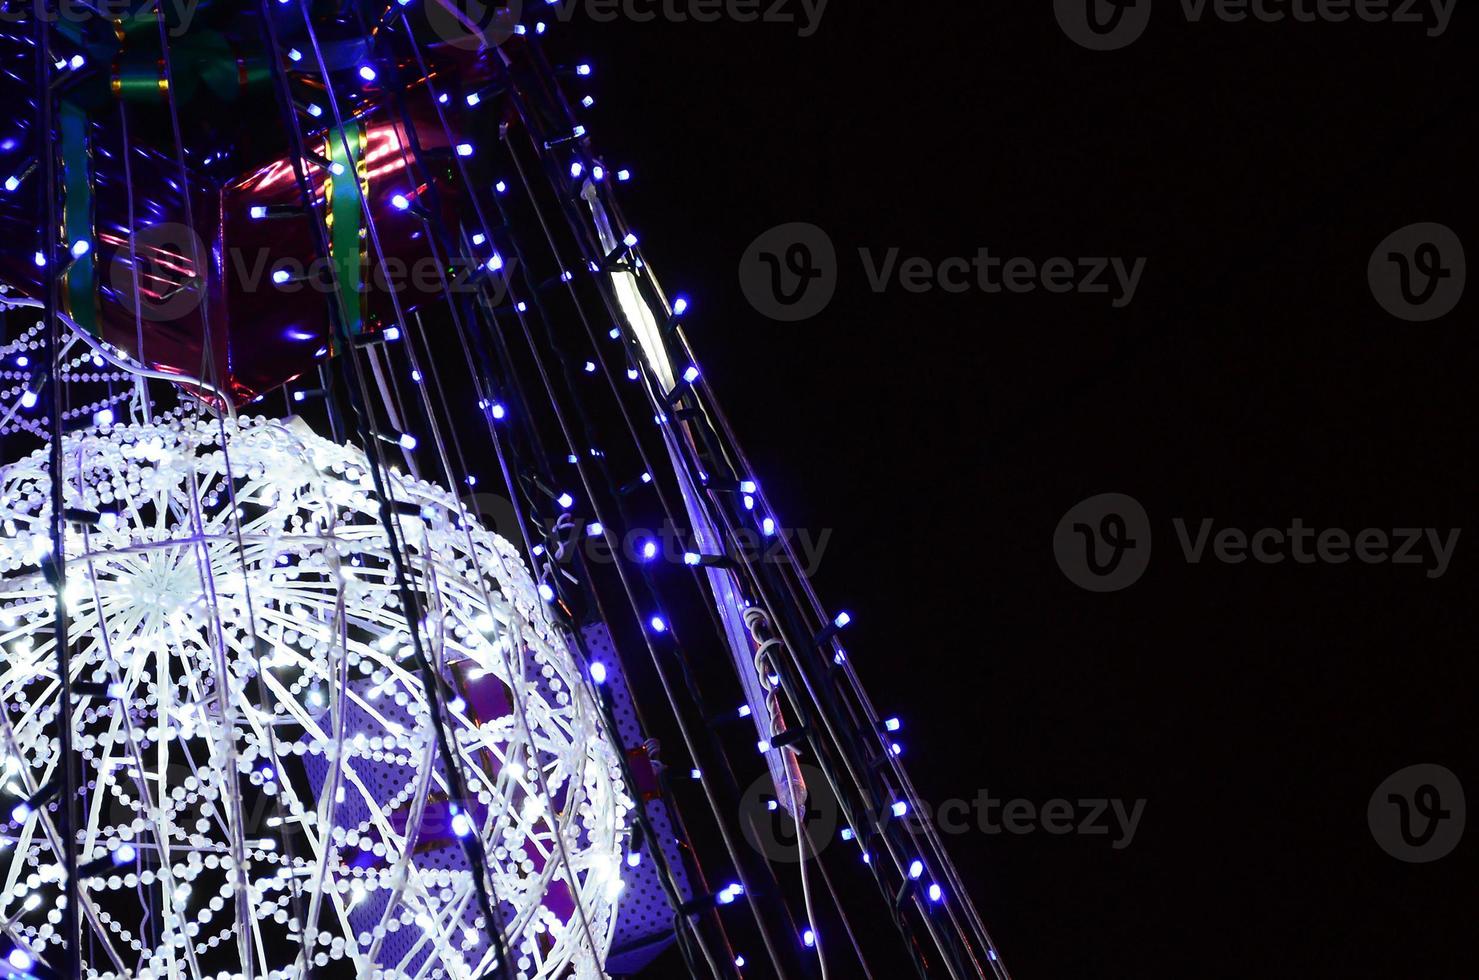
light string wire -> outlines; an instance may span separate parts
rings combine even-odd
[[[544,364],[525,317],[518,311],[515,318],[534,359],[536,372],[545,391],[567,448],[576,459],[575,467],[583,491],[592,504],[597,520],[604,527],[609,527],[594,491],[595,487],[587,470],[587,460],[560,405],[549,370]],[[679,708],[675,688],[644,624],[646,615],[637,599],[633,584],[623,564],[617,563],[616,572],[634,615],[638,621],[639,630],[674,714],[689,753],[695,758],[700,757],[684,712]],[[753,880],[746,880],[747,873],[722,814],[724,810],[714,795],[715,788],[709,778],[701,778],[700,782],[715,816],[716,824],[750,896],[755,893]],[[773,962],[779,957],[763,926],[762,933],[771,949]],[[781,976],[785,975],[778,962],[774,962]]]
[[[660,412],[661,410],[661,405],[660,407]]]
[[[465,186],[470,190],[475,211],[481,224],[486,227],[488,226],[481,204],[476,193],[476,184],[469,177],[465,165],[460,158],[456,162]],[[431,88],[430,74],[427,70],[425,62],[415,38],[414,33],[405,22],[403,13],[402,22],[406,29],[406,35],[423,75],[427,78],[428,87]],[[455,142],[452,137],[451,130],[441,106],[441,98],[434,98],[433,103],[436,107],[437,114],[448,137],[449,142]],[[520,260],[519,264],[526,272],[529,267],[528,262],[524,260],[520,251]],[[466,337],[462,335],[461,339],[466,351],[467,341]],[[540,306],[537,295],[534,297],[537,309]],[[517,239],[514,245],[517,249]],[[501,336],[501,332],[494,335]],[[495,440],[498,438],[494,433]]]
[[[564,420],[558,397],[554,393],[553,386],[548,384],[548,370],[544,368],[539,346],[534,342],[530,333],[527,318],[523,315],[516,315],[536,362],[544,374],[552,404],[559,419],[566,428],[566,441],[574,456],[579,460],[584,460],[585,455],[581,448],[569,437],[568,423]],[[758,917],[758,910],[755,905],[757,891],[752,880],[747,880],[747,873],[738,858],[731,852],[742,879],[746,884],[748,901]],[[543,313],[543,305],[539,298],[539,287],[535,286],[531,291],[531,302],[537,318],[549,329],[549,317]],[[727,757],[724,753],[722,747],[716,744],[716,751],[724,765],[719,771],[721,775],[728,773],[730,777],[730,796],[736,799],[738,794],[733,782],[732,773],[728,766]],[[677,654],[680,667],[686,663],[685,648],[681,638],[669,625],[668,630],[672,634],[673,648]],[[714,811],[717,829],[727,837],[729,833],[727,821],[723,814],[725,808],[710,804]],[[709,783],[713,767],[705,765],[700,770],[700,782],[704,784],[706,792],[712,794],[713,788]],[[585,472],[584,463],[577,463],[586,494],[595,500],[593,489]],[[774,961],[776,955],[774,945],[770,940],[768,927],[761,920],[760,925],[773,959],[773,965],[781,969]],[[568,386],[573,388],[568,359],[561,356],[560,360]],[[697,704],[702,705],[702,699],[692,687],[691,672],[685,668],[684,673],[688,678],[690,690]],[[641,604],[632,600],[629,592],[629,598],[639,622],[645,617]],[[651,594],[652,586],[648,573],[644,568],[641,572],[641,578]],[[589,430],[589,421],[583,414],[579,400],[575,402],[577,412],[582,414],[587,430]],[[603,520],[598,504],[596,515],[604,528],[612,526]],[[507,216],[500,201],[495,197],[500,213],[507,223]],[[528,276],[529,263],[522,260],[519,264],[523,269],[523,275]],[[613,492],[612,496],[617,502],[618,510],[623,509],[620,502],[620,494]],[[530,117],[527,107],[521,107],[521,111],[527,120]],[[598,459],[595,464],[598,471],[603,469],[602,460]],[[690,742],[689,751],[697,758],[699,754],[694,751],[694,747]],[[551,338],[551,343],[558,357],[560,351]],[[681,719],[681,711],[674,705],[675,714]],[[623,575],[623,566],[618,564],[618,574]],[[705,726],[704,732],[712,737],[712,732]],[[612,485],[608,474],[607,485]],[[518,310],[518,314],[523,314],[524,310]],[[529,189],[525,178],[525,188]],[[643,634],[645,639],[646,632],[644,627]],[[518,248],[516,239],[514,247]],[[772,890],[771,894],[777,893]]]
[[[665,302],[663,302],[660,308],[667,309],[666,303]],[[932,926],[932,924],[927,918],[926,920],[926,924],[930,926]],[[643,271],[648,271],[645,266],[642,266]],[[939,938],[937,935],[937,943],[938,945],[938,940]],[[568,104],[567,106],[567,113],[568,111]],[[660,407],[658,411],[661,411]],[[962,890],[961,894],[964,894]],[[993,957],[993,960],[995,960],[995,957]],[[932,927],[931,931],[933,931]],[[660,300],[660,295],[659,298]]]
[[[187,238],[192,267],[200,278],[201,300],[200,308],[203,331],[201,376],[225,397],[215,415],[221,444],[225,488],[229,499],[228,521],[236,543],[242,581],[248,634],[257,637],[256,615],[240,524],[240,513],[226,424],[227,414],[235,420],[235,404],[221,384],[210,311],[209,269],[199,252],[189,171],[184,158],[184,142],[176,97],[172,49],[162,0],[154,0],[153,8],[161,50],[161,66],[186,223],[191,233]],[[233,780],[223,780],[230,792],[230,805],[233,813],[232,846],[237,875],[235,905],[239,931],[238,941],[247,980],[253,978],[252,938],[262,942],[257,916],[253,914],[246,876],[245,820],[239,787]],[[224,749],[233,772],[236,768],[235,707],[227,693],[230,688],[224,637],[220,624],[213,576],[208,553],[201,552],[198,559],[211,621],[218,639],[217,668],[220,675]],[[252,643],[258,697],[277,712],[276,702],[268,694],[259,644]],[[305,928],[301,891],[295,875],[289,885],[291,901],[300,929]],[[274,730],[268,725],[266,741],[275,772],[283,772]],[[201,510],[192,477],[192,520],[201,525]],[[296,858],[291,836],[286,830],[280,835],[290,863]],[[130,248],[134,280],[137,284],[137,261],[134,248],[135,230],[130,225]],[[280,797],[272,795],[281,827],[287,828]],[[133,184],[128,185],[129,215],[133,216]],[[304,965],[307,977],[315,975],[311,958]],[[144,363],[141,324],[139,362]],[[141,310],[142,304],[136,290],[135,305]]]
[[[526,177],[524,183],[526,191],[532,192],[532,187],[531,189]],[[662,406],[654,404],[658,410],[660,418],[663,411]],[[845,915],[845,910],[839,910]],[[597,351],[599,352],[600,347],[597,347]],[[609,368],[608,370],[608,377],[609,375]]]
[[[576,406],[576,410],[589,429],[589,417],[584,411],[568,360],[561,352],[552,335],[550,326],[551,322],[535,289],[532,293],[534,309],[545,328],[550,344],[561,364],[566,382]],[[676,625],[669,624],[668,629],[673,638],[674,648],[678,654],[678,661],[691,696],[705,719],[711,714],[704,706],[704,699],[698,690],[692,668],[688,665],[687,648]],[[546,240],[557,259],[557,264],[564,269],[564,264],[559,258],[548,223],[544,217],[536,196],[533,185],[511,145],[508,149],[510,158],[520,176],[521,185],[528,196],[545,232]],[[709,741],[722,764],[718,774],[724,778],[726,791],[732,800],[738,798],[738,786],[728,754],[721,743],[711,737]],[[626,526],[632,526],[632,522],[622,503],[622,495],[616,488],[613,481],[598,460],[597,468],[606,476],[606,486]],[[632,424],[630,414],[626,412],[619,395],[613,392],[623,406],[622,414],[634,443],[638,445],[647,472],[654,472]],[[728,647],[728,636],[719,622],[711,604],[707,602],[702,602],[703,607],[708,611],[721,647]],[[638,573],[655,605],[658,592],[652,573],[644,566],[638,565]],[[588,336],[591,332],[588,318],[568,281],[566,286],[580,319],[586,325]],[[674,527],[682,527],[683,523],[669,507],[666,496],[661,496],[660,500],[668,520]],[[753,888],[753,883],[747,883],[747,902],[754,909],[758,920],[757,894]],[[766,863],[765,872],[770,876],[771,894],[778,894],[778,884]],[[609,385],[614,385],[611,369],[607,364],[604,371]],[[698,577],[694,569],[692,576],[695,585],[702,593],[704,586],[697,581]],[[604,364],[604,358],[599,345],[595,345],[596,355]],[[708,774],[712,768],[706,764],[699,770],[703,774]],[[789,909],[782,906],[784,917],[790,922]],[[716,818],[723,827],[724,816],[716,812]],[[520,108],[523,113],[528,117],[528,108]],[[768,928],[762,923],[761,927],[768,936]],[[745,813],[745,820],[752,820],[752,815]],[[525,261],[522,265],[527,271],[528,265]],[[641,613],[638,607],[637,612],[640,621]]]
[[[64,598],[66,581],[64,479],[62,445],[65,390],[62,378],[62,335],[58,312],[58,215],[56,157],[51,140],[54,125],[52,75],[53,65],[50,54],[50,3],[45,3],[35,18],[35,63],[39,117],[38,154],[44,157],[44,199],[41,210],[42,250],[45,259],[44,288],[44,311],[47,360],[50,373],[48,382],[51,444],[48,456],[50,477],[50,532],[56,596],[54,602],[55,653],[59,680],[59,723],[58,744],[60,763],[57,831],[61,839],[64,879],[61,930],[63,976],[70,979],[81,975],[81,933],[78,912],[81,896],[74,814],[78,803],[77,782],[72,735],[73,710],[68,619]]]
[[[592,932],[580,884],[576,879],[565,844],[565,836],[562,830],[554,836],[559,855],[559,862],[575,900],[577,913],[592,959],[599,957],[599,946]],[[316,30],[305,10],[304,21],[324,83],[328,102],[347,157],[354,159],[333,86],[333,81],[324,63]],[[425,384],[419,384],[424,415],[433,434],[448,485],[456,488],[460,484],[447,452],[446,444]],[[514,681],[516,717],[527,741],[532,745],[533,739],[521,690],[523,674],[512,669],[507,648],[500,646],[500,652],[504,655],[507,675]],[[357,179],[354,185],[373,250],[383,268],[385,260],[373,214],[360,183]],[[553,812],[553,802],[543,767],[536,764],[533,770],[545,804]],[[396,291],[391,289],[390,297],[398,322],[409,332],[410,323],[405,316]],[[459,514],[470,551],[476,556],[477,549],[470,530],[470,522],[465,512]],[[412,344],[408,344],[406,349],[414,370],[421,376],[421,367]],[[495,557],[506,581],[509,577],[503,557],[495,550]],[[479,584],[485,603],[491,605],[486,593],[486,581],[479,575]],[[407,121],[406,130],[408,139],[414,140],[414,128]],[[407,149],[405,142],[397,138],[404,162]],[[573,803],[567,807],[567,815],[573,817],[577,807]],[[440,281],[452,307],[444,275]],[[435,379],[436,371],[434,359],[427,363]],[[435,387],[445,397],[439,382]],[[436,247],[433,237],[428,235],[429,242]],[[439,269],[443,264],[437,254]]]
[[[381,519],[391,545],[390,552],[403,612],[425,687],[433,732],[448,783],[449,794],[466,804],[466,791],[457,760],[448,743],[444,727],[437,680],[421,639],[418,606],[409,588],[407,570],[399,548],[399,537],[377,443],[369,427],[373,424],[367,413],[369,397],[353,356],[352,338],[347,333],[337,281],[328,305],[335,332],[347,356],[340,359],[348,377],[345,386],[379,500]],[[304,149],[288,78],[280,56],[281,49],[268,0],[260,0],[259,13],[264,27],[283,120],[293,140],[292,165],[304,204],[312,217],[311,225],[320,254],[329,254],[323,219],[314,206],[314,198],[303,169]],[[496,969],[505,980],[512,977],[504,926],[495,896],[490,897],[491,883],[485,875],[482,842],[469,837],[465,846],[481,912],[495,948]],[[335,271],[330,263],[329,276],[336,280]],[[301,7],[305,21],[309,12]],[[315,54],[322,66],[322,53]]]

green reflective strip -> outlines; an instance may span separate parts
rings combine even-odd
[[[80,241],[86,241],[90,247],[86,253],[74,259],[66,275],[66,293],[70,315],[93,336],[99,336],[96,294],[96,261],[92,230],[93,199],[87,138],[87,116],[79,106],[64,102],[61,107],[60,122],[62,159],[64,163],[64,214],[65,244],[67,248]]]
[[[345,141],[337,129],[329,132],[328,160],[343,165],[343,173],[330,175],[331,251],[338,281],[341,305],[346,329],[350,336],[358,335],[363,330],[362,289],[362,212],[356,183],[358,179],[358,163],[354,157],[346,155]],[[348,135],[351,150],[359,151],[360,132],[358,126],[353,126]]]

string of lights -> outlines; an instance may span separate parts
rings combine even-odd
[[[0,477],[3,736],[20,796],[0,862],[0,918],[14,969],[34,975],[334,976],[337,970],[494,978],[601,975],[618,951],[643,965],[673,943],[691,975],[841,976],[887,974],[895,959],[925,977],[1008,976],[936,831],[918,820],[895,720],[877,713],[839,639],[851,618],[820,603],[689,342],[692,303],[662,290],[617,199],[632,174],[598,155],[586,122],[593,64],[551,64],[537,10],[507,26],[507,42],[460,48],[438,26],[441,2],[318,5],[260,0],[186,30],[156,3],[103,39],[34,26],[36,119],[9,194],[33,193],[40,216],[26,281],[5,282],[5,317],[40,316],[0,349],[10,389],[0,435],[45,443],[45,458],[6,456]],[[195,103],[215,98],[259,107],[263,148],[227,139]],[[815,807],[834,806],[863,861],[813,835]],[[794,843],[789,859],[765,847],[772,814],[784,814]],[[874,883],[874,907],[844,897],[832,874]],[[410,285],[376,278],[421,260],[429,273]],[[872,928],[897,931],[899,948],[880,957]],[[630,952],[612,941],[624,922],[642,924]],[[97,82],[107,117],[73,93]],[[481,478],[508,514],[479,504]],[[680,542],[676,555],[658,542],[657,520]],[[628,887],[650,865],[650,897]],[[261,414],[281,387],[283,419]],[[48,522],[50,548],[38,552],[36,522]],[[59,112],[70,135],[48,146]],[[649,930],[642,902],[664,906]],[[128,58],[97,56],[122,42]]]

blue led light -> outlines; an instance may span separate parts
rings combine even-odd
[[[367,82],[373,82],[376,78],[376,72],[374,68],[368,65],[363,65],[358,69],[359,76]]]
[[[695,366],[691,365],[685,369],[682,377],[685,382],[691,384],[697,380],[700,374],[699,369]]]
[[[649,622],[654,633],[665,633],[667,630],[667,625],[664,619],[660,616],[652,616]]]
[[[607,668],[601,661],[593,661],[590,665],[589,671],[592,680],[595,684],[600,685],[604,684],[607,679]]]
[[[568,509],[573,505],[574,499],[568,492],[559,495],[556,499],[561,508]]]
[[[403,194],[398,193],[392,196],[391,201],[392,206],[399,210],[405,211],[409,208],[411,203],[408,197]]]

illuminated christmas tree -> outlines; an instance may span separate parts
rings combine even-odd
[[[17,16],[0,33],[12,130],[0,143],[0,306],[5,307],[0,404],[0,731],[8,821],[0,830],[0,948],[14,973],[41,976],[591,977],[639,972],[671,948],[692,975],[799,976],[907,966],[926,976],[1007,976],[935,831],[907,818],[917,797],[901,763],[896,721],[879,718],[839,641],[849,616],[826,610],[795,563],[767,497],[697,365],[686,327],[688,300],[662,290],[618,204],[629,171],[602,158],[580,118],[593,68],[548,61],[538,10],[459,8],[439,1],[371,4],[218,1],[183,10],[149,4],[115,16]]]

